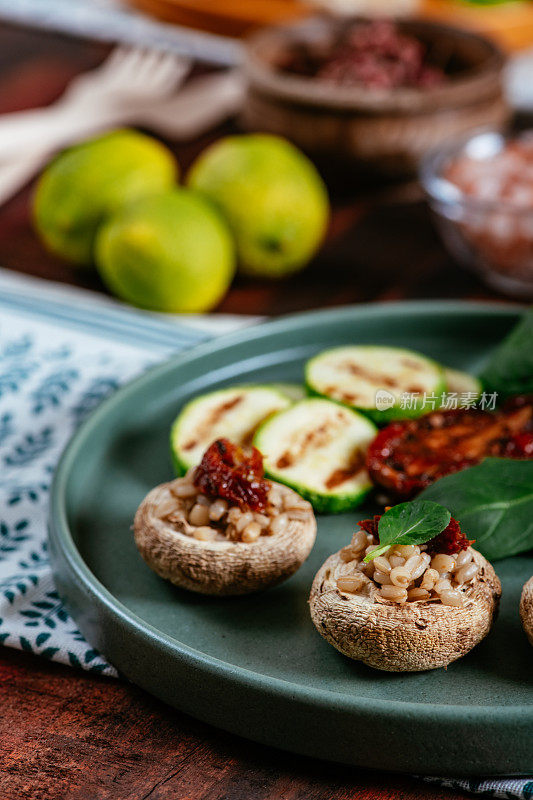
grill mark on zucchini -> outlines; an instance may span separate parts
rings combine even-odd
[[[403,358],[400,363],[407,368],[417,370],[421,367],[419,363],[407,358]]]
[[[340,366],[351,374],[357,377],[360,377],[372,384],[380,383],[390,388],[394,388],[398,386],[398,382],[389,376],[370,371],[352,362],[346,362]]]
[[[223,403],[212,411],[207,420],[205,420],[204,424],[196,433],[196,439],[191,440],[183,445],[183,450],[187,452],[195,448],[201,441],[205,437],[207,430],[218,422],[224,414],[233,409],[243,402],[244,396],[239,394],[238,396]]]
[[[365,471],[365,454],[359,449],[357,449],[352,456],[352,457],[348,466],[344,468],[339,468],[333,471],[329,477],[325,480],[325,485],[328,490],[334,489],[361,473]]]
[[[373,385],[380,384],[385,387],[392,389],[397,389],[401,386],[401,382],[394,379],[389,376],[372,372],[350,362],[342,365],[353,375],[367,381]],[[424,390],[419,386],[414,385],[406,388],[406,392],[414,394],[423,394]],[[343,399],[353,402],[357,399],[357,395],[349,394],[343,394]],[[335,388],[329,386],[325,393],[335,393]],[[417,368],[419,365],[410,364],[411,369]],[[410,366],[405,362],[401,362],[405,366]]]
[[[294,465],[298,459],[303,458],[311,447],[317,448],[325,445],[331,441],[340,428],[345,427],[343,415],[339,413],[336,417],[337,424],[325,423],[314,429],[307,432],[300,443],[296,441],[291,451],[290,447],[281,455],[276,464],[276,469],[285,469]]]

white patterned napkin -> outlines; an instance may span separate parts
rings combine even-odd
[[[188,324],[126,308],[105,298],[16,276],[0,271],[0,643],[39,654],[44,657],[112,676],[116,671],[85,641],[56,593],[47,556],[46,531],[49,486],[58,458],[75,429],[107,395],[157,361],[201,341],[213,332],[233,329],[251,318],[185,318]]]
[[[0,271],[0,643],[104,675],[116,676],[114,668],[85,640],[64,607],[54,587],[46,548],[46,522],[48,514],[48,492],[52,475],[61,452],[78,425],[107,395],[150,365],[215,334],[255,321],[248,317],[163,317],[130,309],[105,298]],[[507,799],[533,800],[533,779],[482,780],[451,780],[429,779],[451,788]]]

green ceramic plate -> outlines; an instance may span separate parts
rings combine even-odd
[[[457,368],[477,372],[491,350],[517,321],[519,312],[511,307],[458,303],[428,302],[338,309],[283,319],[206,344],[157,368],[118,392],[100,407],[75,436],[62,459],[53,485],[50,532],[52,561],[57,583],[83,633],[130,679],[170,704],[203,720],[249,738],[305,754],[373,768],[447,775],[533,774],[533,651],[524,637],[517,614],[521,586],[533,572],[533,557],[512,558],[495,564],[505,589],[500,616],[491,635],[471,654],[446,669],[407,675],[381,673],[342,657],[317,634],[309,618],[307,600],[312,577],[327,556],[346,542],[357,520],[375,511],[370,505],[352,514],[320,518],[318,540],[308,562],[286,584],[249,598],[212,599],[180,591],[153,574],[137,554],[130,527],[137,505],[152,486],[173,477],[167,443],[170,425],[182,405],[198,393],[234,383],[258,383],[301,380],[304,361],[319,350],[349,342],[392,344],[419,350]]]

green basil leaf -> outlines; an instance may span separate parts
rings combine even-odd
[[[486,391],[491,393],[495,392],[503,397],[511,395],[533,393],[533,308],[531,308],[498,347],[494,351],[488,364],[479,376]]]
[[[449,524],[452,515],[447,509],[435,502],[414,500],[394,506],[382,515],[378,525],[379,547],[367,555],[364,560],[367,563],[385,551],[392,545],[423,544],[441,533]]]
[[[474,547],[490,560],[497,560],[533,549],[533,460],[519,460],[500,458],[487,458],[481,464],[441,478],[421,493],[418,497],[444,504],[449,508],[454,518],[458,520],[465,535],[470,539],[475,539]]]

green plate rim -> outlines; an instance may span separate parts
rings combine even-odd
[[[66,447],[59,461],[51,487],[49,521],[49,538],[51,546],[60,550],[74,577],[81,582],[88,594],[104,606],[107,612],[122,622],[126,629],[130,628],[148,644],[154,640],[166,650],[192,663],[198,671],[224,677],[234,683],[270,694],[283,694],[288,699],[351,712],[372,711],[396,721],[411,713],[431,719],[437,706],[443,722],[451,722],[468,711],[470,724],[492,724],[496,715],[507,724],[515,720],[533,724],[533,706],[477,706],[406,702],[395,700],[381,700],[308,687],[258,673],[207,655],[160,631],[129,610],[105,588],[86,565],[77,549],[68,526],[66,508],[66,488],[72,464],[84,442],[99,425],[101,419],[111,409],[139,387],[151,382],[155,377],[174,370],[182,364],[201,358],[222,348],[242,341],[243,334],[254,339],[267,333],[300,325],[302,318],[322,324],[329,319],[352,318],[354,314],[363,318],[401,310],[409,314],[448,313],[452,325],[454,315],[479,315],[494,314],[504,317],[522,312],[526,309],[519,304],[445,300],[438,301],[417,301],[371,304],[365,306],[351,305],[284,316],[204,342],[151,368],[119,389],[99,406],[79,428]]]

